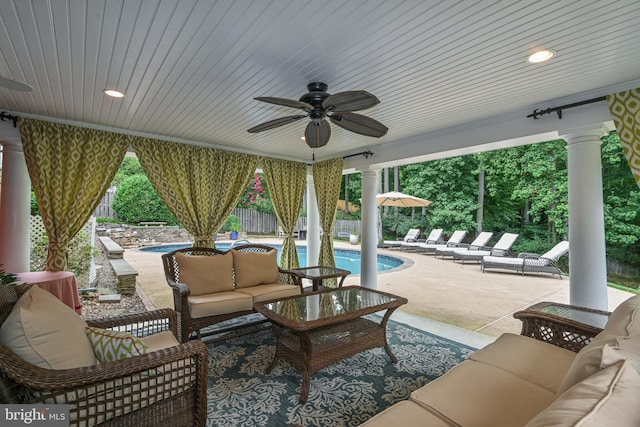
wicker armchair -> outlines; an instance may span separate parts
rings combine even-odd
[[[522,321],[522,328],[521,335],[528,336],[572,351],[577,352],[589,343],[605,327],[611,312],[551,302],[541,302],[521,311],[514,313],[514,317]]]
[[[179,253],[190,256],[212,256],[223,255],[227,253],[213,248],[197,247],[190,247],[173,251],[162,255],[162,260],[166,279],[173,292],[174,308],[178,312],[180,329],[180,338],[182,343],[194,338],[200,339],[204,337],[223,334],[232,331],[237,331],[238,327],[220,328],[214,329],[210,328],[204,333],[202,329],[210,327],[227,320],[254,313],[253,307],[228,313],[211,315],[200,317],[192,317],[189,306],[189,299],[190,291],[188,286],[180,281],[180,268],[175,255]],[[233,250],[241,252],[259,252],[263,253],[277,251],[274,247],[258,244],[247,244],[234,247]],[[278,284],[296,285],[302,289],[296,280],[296,276],[290,272],[278,268],[279,275]],[[266,322],[264,320],[253,322],[245,322],[240,326],[244,327]],[[235,271],[233,273],[235,281]]]
[[[24,361],[6,346],[0,344],[0,385],[2,401],[8,403],[64,403],[70,405],[70,426],[116,425],[121,426],[142,426],[161,425],[184,426],[204,426],[206,421],[207,353],[206,346],[201,342],[195,341],[165,349],[122,360],[73,369],[54,370],[41,368]],[[174,310],[165,309],[150,312],[86,321],[89,326],[129,332],[140,337],[163,331],[171,330],[177,338],[177,318]],[[0,293],[0,319],[3,323],[18,296],[3,289]]]

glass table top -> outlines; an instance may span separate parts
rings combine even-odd
[[[540,310],[542,312],[577,321],[578,322],[604,329],[610,316],[600,313],[595,313],[563,306],[549,305]]]
[[[339,315],[371,308],[396,301],[399,297],[374,291],[357,286],[340,288],[327,292],[313,293],[264,304],[265,308],[293,322],[306,322],[331,318]]]

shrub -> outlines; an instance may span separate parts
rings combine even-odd
[[[176,225],[177,221],[156,193],[152,185],[146,176],[142,174],[137,174],[124,179],[116,192],[112,206],[113,209],[119,219],[128,224],[136,225],[144,221],[152,221],[165,222],[169,225]]]
[[[241,224],[239,219],[235,214],[234,216],[233,214],[228,217],[226,221],[223,225],[220,231],[223,232],[235,231],[237,232],[241,231]]]

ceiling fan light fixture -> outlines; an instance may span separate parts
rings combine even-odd
[[[115,89],[104,89],[103,92],[106,95],[115,98],[121,98],[125,97],[125,94],[122,92]]]
[[[554,57],[556,52],[552,50],[548,49],[544,50],[537,51],[527,57],[527,61],[530,63],[539,63],[547,61]]]

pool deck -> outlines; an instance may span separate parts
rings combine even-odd
[[[482,272],[479,264],[471,263],[462,264],[428,255],[378,248],[378,253],[405,259],[404,265],[396,269],[379,273],[377,289],[405,297],[410,301],[395,312],[391,318],[477,348],[484,346],[504,332],[520,333],[521,323],[511,316],[517,311],[541,301],[569,303],[569,278],[560,279],[549,275],[530,275],[524,276],[514,273]],[[173,308],[173,298],[164,276],[160,253],[146,252],[136,249],[126,249],[123,257],[138,271],[137,281],[139,292],[148,308]],[[633,294],[610,288],[608,292],[609,311],[613,309]],[[282,240],[273,238],[265,239],[250,238],[253,243],[281,244]],[[345,281],[345,285],[360,285],[360,275],[349,275]],[[358,245],[351,245],[347,242],[336,241],[334,247],[344,249],[359,249]],[[299,240],[298,245],[307,243]]]

